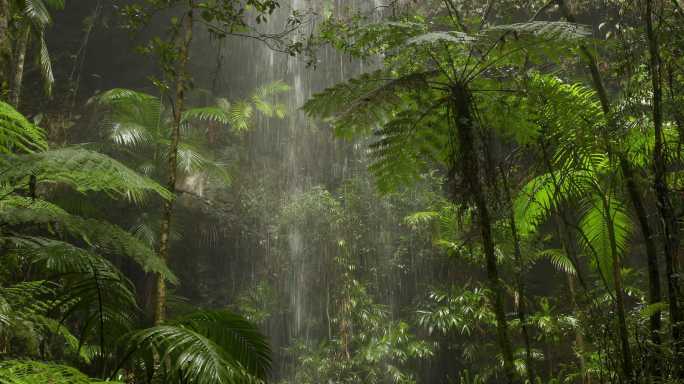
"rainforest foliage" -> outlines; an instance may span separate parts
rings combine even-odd
[[[387,0],[383,1],[279,0],[0,0],[0,383],[279,383],[284,384],[387,383],[684,383],[684,282],[682,278],[683,159],[684,3],[679,0]]]

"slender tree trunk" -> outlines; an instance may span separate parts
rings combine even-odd
[[[20,102],[25,62],[30,35],[30,24],[27,23],[21,25],[21,26],[14,51],[14,56],[11,79],[9,101],[17,110]]]
[[[682,315],[679,303],[678,261],[679,235],[679,227],[676,215],[669,196],[669,188],[667,181],[666,156],[663,139],[662,82],[661,59],[658,39],[653,24],[654,9],[652,0],[645,0],[646,10],[645,19],[650,58],[649,67],[651,76],[653,92],[652,108],[655,142],[653,151],[654,183],[658,209],[663,223],[664,237],[664,251],[666,270],[668,277],[669,306],[672,326],[672,335],[674,346],[675,375],[679,377],[682,373],[682,368],[684,356],[679,356],[682,351],[681,341],[682,333]]]
[[[10,13],[9,0],[0,0],[0,75],[2,78],[0,81],[0,92],[3,91],[3,83],[5,82],[10,71],[9,69],[11,65],[12,55],[12,42],[11,44],[9,25],[11,16]]]
[[[478,159],[478,155],[475,149],[475,134],[476,124],[472,112],[472,96],[465,87],[454,87],[452,95],[453,118],[458,137],[460,159],[454,159],[455,164],[462,164],[462,176],[468,187],[469,193],[475,204],[477,220],[481,234],[486,265],[486,269],[496,321],[497,338],[503,359],[505,376],[508,383],[517,383],[513,354],[508,332],[508,328],[504,306],[504,290],[499,277],[494,242],[492,235],[492,224],[481,179],[480,165]]]
[[[575,333],[575,344],[578,351],[579,366],[582,377],[581,384],[591,384],[591,376],[588,372],[585,356],[586,350],[586,345],[583,334],[579,329]],[[567,274],[567,281],[571,304],[574,312],[579,312],[579,306],[577,302],[577,294],[573,277],[569,274]]]
[[[570,274],[566,274],[567,278],[568,288],[574,313],[579,313],[579,306],[577,300],[577,293],[575,288],[574,279],[576,278],[586,291],[583,281],[579,264],[574,260],[578,260],[577,256],[572,247],[572,239],[569,238],[569,231],[561,225],[561,218],[564,225],[568,224],[565,212],[561,207],[561,203],[558,198],[561,194],[558,181],[555,174],[547,152],[546,144],[542,138],[539,143],[542,149],[543,159],[547,172],[551,175],[554,186],[553,204],[560,209],[557,216],[554,216],[554,226],[561,248],[572,262],[575,269],[575,278]],[[589,384],[592,380],[587,370],[585,357],[587,350],[581,328],[577,327],[575,331],[575,338],[576,346],[579,350],[579,357],[578,357],[583,384]]]
[[[625,181],[625,186],[639,222],[640,230],[646,246],[646,255],[649,271],[649,304],[657,304],[661,301],[660,284],[660,277],[658,269],[657,250],[651,228],[639,188],[634,178],[634,171],[631,164],[625,157],[623,153],[618,151],[619,165]],[[611,116],[611,108],[607,93],[595,57],[587,46],[581,45],[581,50],[588,64],[594,87],[599,97],[602,109],[611,126],[617,124]],[[651,317],[649,323],[651,340],[654,344],[656,351],[660,349],[661,311],[656,311]],[[564,17],[571,22],[577,22],[569,10],[564,0],[556,0]],[[656,357],[652,356],[649,366],[653,369],[648,374],[657,378],[660,374]]]
[[[625,380],[630,383],[634,381],[634,372],[632,355],[629,340],[629,335],[626,323],[626,314],[624,302],[624,292],[621,271],[621,262],[616,240],[614,222],[611,215],[610,208],[610,204],[605,195],[601,197],[603,206],[604,218],[608,232],[611,251],[613,279],[615,293],[616,309],[618,317],[618,330],[620,341],[622,360],[622,369]]]
[[[176,85],[173,115],[173,122],[168,157],[168,178],[167,187],[171,192],[175,192],[177,173],[177,160],[182,114],[184,107],[185,92],[188,80],[187,67],[189,59],[189,49],[193,34],[193,2],[190,0],[188,10],[183,20],[183,31],[178,43],[178,50],[179,54],[175,81]],[[159,256],[164,262],[168,260],[170,241],[170,230],[174,201],[168,200],[164,202],[160,232]],[[166,294],[166,280],[161,274],[157,276],[154,309],[154,324],[161,324],[165,318]]]
[[[509,222],[514,249],[514,256],[516,264],[516,280],[518,295],[518,306],[517,310],[518,318],[521,324],[521,331],[525,345],[526,361],[526,373],[530,383],[534,383],[535,377],[533,356],[531,350],[531,344],[527,320],[525,296],[524,275],[525,268],[522,256],[519,234],[517,227],[513,205],[513,201],[511,197],[510,187],[505,172],[501,168],[501,174],[504,185],[504,189],[505,197],[509,206]]]
[[[649,278],[649,304],[653,305],[661,302],[662,298],[661,293],[659,267],[657,257],[657,250],[646,211],[641,198],[638,194],[632,168],[629,164],[621,164],[622,171],[627,183],[635,186],[627,189],[643,234],[646,249],[648,274]],[[649,375],[652,377],[661,377],[660,356],[660,352],[661,338],[660,334],[662,326],[661,311],[656,311],[649,317],[649,325],[650,339],[655,349],[651,354],[648,364]],[[625,163],[628,161],[621,158],[620,163]]]

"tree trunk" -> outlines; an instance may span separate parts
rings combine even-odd
[[[659,267],[657,257],[657,250],[646,211],[641,198],[638,194],[632,168],[625,159],[621,159],[621,168],[627,184],[633,186],[627,188],[633,206],[641,229],[646,249],[648,274],[649,278],[649,304],[653,305],[661,302],[662,298],[661,293]],[[649,325],[650,339],[656,349],[652,352],[648,364],[648,370],[651,377],[661,377],[659,345],[661,345],[661,339],[660,334],[662,326],[661,311],[656,311],[649,317]]]
[[[3,90],[5,85],[9,87],[9,84],[3,84],[5,80],[10,72],[11,61],[12,59],[12,47],[9,26],[11,16],[10,13],[9,0],[0,0],[0,75],[2,79],[0,82],[0,92]]]
[[[653,22],[654,13],[652,0],[645,0],[646,8],[645,19],[650,58],[649,66],[653,90],[652,110],[655,141],[653,152],[654,180],[654,187],[656,195],[658,210],[663,223],[664,237],[664,254],[668,283],[669,305],[672,327],[672,337],[674,345],[675,360],[675,374],[677,378],[682,374],[682,356],[677,357],[682,351],[681,341],[682,333],[682,315],[679,303],[678,263],[679,231],[677,219],[669,195],[669,187],[667,183],[666,155],[663,140],[662,82],[661,61],[658,38],[654,29]]]
[[[481,234],[486,265],[486,270],[491,294],[490,299],[494,308],[496,323],[497,339],[502,354],[504,366],[504,372],[508,383],[517,383],[513,353],[508,333],[508,329],[504,306],[504,290],[499,277],[494,242],[492,235],[492,224],[481,179],[478,155],[475,149],[475,135],[476,124],[472,112],[472,94],[464,87],[454,87],[452,95],[452,116],[458,137],[459,151],[457,152],[460,158],[454,160],[454,164],[462,164],[462,176],[468,188],[469,197],[473,199],[475,205],[477,220]]]
[[[30,24],[26,23],[27,24],[22,24],[21,27],[14,51],[14,59],[13,61],[10,88],[9,102],[17,109],[19,108],[26,56],[30,35]]]
[[[516,264],[516,282],[518,294],[518,301],[517,312],[518,318],[521,324],[521,331],[525,345],[526,369],[526,373],[531,384],[535,382],[534,364],[531,349],[531,345],[529,331],[527,323],[527,319],[525,297],[524,274],[525,269],[521,251],[520,240],[516,222],[514,209],[507,177],[502,168],[501,172],[504,188],[505,197],[509,206],[509,223],[514,249],[514,257]]]
[[[622,152],[618,150],[619,165],[625,181],[625,186],[639,222],[640,230],[646,246],[646,255],[649,271],[649,304],[657,304],[661,301],[660,284],[660,277],[658,269],[657,250],[651,228],[639,188],[634,178],[634,171],[631,163],[627,160]],[[615,121],[611,117],[611,108],[607,93],[595,58],[587,46],[581,45],[581,50],[588,64],[594,87],[599,97],[603,112],[611,125],[616,125]],[[657,311],[650,317],[649,324],[651,339],[657,351],[661,343],[659,335],[661,328],[661,312]],[[564,17],[570,22],[577,22],[569,10],[564,0],[556,0]],[[650,364],[651,370],[650,375],[656,377],[660,375],[656,357],[652,356]]]
[[[610,204],[605,195],[601,196],[603,206],[604,218],[608,232],[611,251],[613,279],[615,293],[616,309],[618,317],[618,334],[620,342],[622,357],[622,367],[624,378],[628,383],[634,382],[633,372],[634,374],[632,354],[629,339],[629,335],[626,323],[626,315],[624,301],[624,292],[621,273],[621,262],[616,240],[614,222],[611,215]]]
[[[180,132],[185,92],[188,80],[187,67],[189,59],[189,48],[192,40],[193,20],[193,3],[189,0],[189,8],[183,22],[183,34],[178,43],[178,49],[179,53],[175,81],[176,85],[173,115],[173,123],[171,135],[171,141],[168,154],[168,178],[167,187],[170,192],[175,193],[176,188],[178,147],[180,139]],[[170,240],[170,229],[174,200],[164,200],[160,233],[159,256],[165,263],[168,259]],[[161,274],[157,276],[154,309],[154,324],[161,324],[165,319],[166,293],[166,280]]]

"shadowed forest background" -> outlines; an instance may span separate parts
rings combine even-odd
[[[281,384],[538,383],[684,383],[684,298],[681,264],[683,203],[684,83],[684,1],[665,0],[0,0],[0,383],[277,383]]]

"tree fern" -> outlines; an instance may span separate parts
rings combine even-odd
[[[100,191],[115,196],[124,196],[135,202],[143,201],[148,193],[155,193],[166,199],[171,199],[172,195],[155,181],[134,172],[119,162],[105,155],[80,148],[71,147],[23,155],[8,155],[0,158],[0,167],[3,171],[0,175],[0,181],[13,185],[19,185],[30,177],[34,177],[37,183],[65,183],[80,192]]]
[[[10,154],[17,151],[28,152],[33,152],[47,149],[47,140],[44,131],[30,122],[21,114],[8,104],[4,102],[0,101],[0,153]]]
[[[48,383],[55,384],[90,384],[101,383],[99,381],[89,378],[75,368],[64,365],[27,360],[8,360],[4,361],[0,361],[0,383],[5,384],[44,384]],[[116,382],[110,382],[109,383],[116,384]]]
[[[14,196],[0,201],[0,220],[11,228],[18,228],[22,226],[40,226],[66,236],[70,236],[94,247],[105,254],[124,255],[129,257],[139,264],[142,269],[148,272],[160,273],[175,282],[175,277],[165,264],[158,258],[155,252],[127,231],[109,223],[93,219],[84,218],[70,214],[49,202]]]

